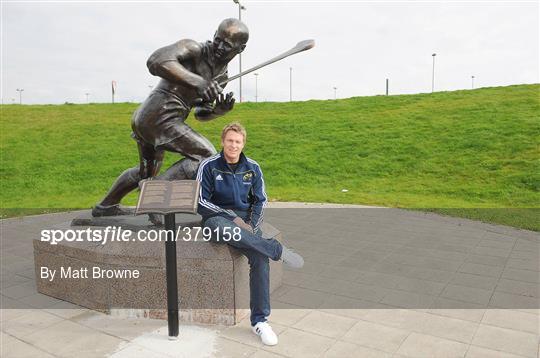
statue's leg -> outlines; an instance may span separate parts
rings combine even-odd
[[[140,163],[138,167],[134,167],[126,170],[118,177],[102,201],[93,208],[92,213],[93,216],[110,216],[130,214],[119,207],[120,200],[133,190],[137,188],[140,180],[155,176],[159,172],[163,159],[165,153],[161,150],[157,150],[152,146],[144,143],[138,142],[139,157]]]
[[[160,149],[162,149],[180,154],[185,157],[175,163],[163,173],[155,178],[158,180],[166,180],[170,181],[175,180],[194,179],[199,165],[201,161],[217,153],[215,148],[210,141],[189,127],[189,131],[185,135],[176,138],[170,142],[160,146]],[[162,224],[162,219],[160,214],[149,214],[149,218],[151,222],[158,226]]]
[[[194,179],[196,172],[201,161],[217,153],[216,149],[209,140],[190,128],[190,130],[184,135],[166,144],[161,146],[163,149],[181,154],[185,157],[174,164],[163,173],[155,179],[168,180]]]

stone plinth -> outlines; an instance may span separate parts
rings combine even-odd
[[[63,241],[55,245],[34,239],[34,252],[37,289],[41,293],[92,309],[115,314],[125,314],[166,319],[165,242],[140,241],[135,238],[139,231],[158,230],[164,228],[149,225],[146,216],[136,217],[130,216],[94,219],[88,214],[70,223],[66,223],[53,228],[59,230],[103,230],[107,225],[133,230],[128,242],[72,242]],[[181,322],[233,325],[249,313],[249,267],[246,258],[229,245],[212,243],[199,240],[195,242],[177,240],[177,262],[179,313]],[[113,278],[93,277],[94,267],[104,270],[139,270],[139,278]],[[281,285],[282,275],[281,263],[270,260],[271,278],[271,292]],[[196,216],[177,215],[176,223],[184,227],[201,226]],[[281,240],[280,232],[267,223],[262,228],[265,236]],[[57,272],[52,281],[41,277],[41,266]],[[75,278],[75,272],[83,272],[87,268],[87,278]],[[60,277],[62,268],[65,274],[70,267],[72,278]]]

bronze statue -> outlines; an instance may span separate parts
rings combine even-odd
[[[128,169],[120,175],[102,201],[93,208],[92,213],[93,217],[121,215],[129,213],[119,207],[120,200],[138,186],[141,180],[155,177],[159,171],[166,151],[181,154],[184,158],[175,163],[164,173],[155,178],[165,180],[193,179],[200,161],[217,153],[213,145],[204,137],[184,123],[193,106],[195,118],[201,121],[209,121],[227,113],[234,107],[233,92],[223,95],[220,83],[226,84],[228,76],[227,65],[235,56],[244,50],[249,37],[248,28],[239,20],[231,18],[221,22],[212,41],[201,43],[188,39],[181,40],[171,45],[156,50],[147,61],[147,66],[151,74],[161,77],[161,81],[134,113],[132,119],[133,138],[137,141],[140,162],[138,167]]]

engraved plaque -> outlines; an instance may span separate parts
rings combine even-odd
[[[153,180],[148,180],[143,182],[136,209],[135,215],[153,213],[161,214],[178,213],[197,213],[197,207],[199,191],[199,183],[195,180],[181,180],[175,181]]]

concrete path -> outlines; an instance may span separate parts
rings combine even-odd
[[[198,326],[181,325],[179,341],[166,340],[166,321],[113,317],[84,309],[37,293],[35,289],[32,241],[44,226],[68,221],[78,213],[63,213],[1,220],[1,230],[1,357],[10,357],[353,357],[539,357],[540,239],[538,233],[429,214],[393,209],[299,204],[273,204],[276,208],[268,210],[266,220],[282,230],[286,243],[306,257],[304,269],[284,272],[284,284],[272,296],[273,312],[269,319],[280,340],[276,347],[264,347],[251,332],[247,319],[234,327]]]

